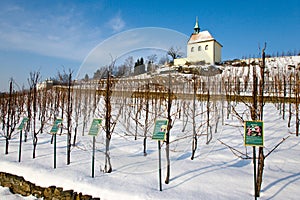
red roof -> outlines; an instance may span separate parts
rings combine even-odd
[[[202,31],[197,34],[192,34],[188,42],[188,44],[196,43],[204,41],[213,40],[214,40],[214,39],[211,34],[207,31]]]

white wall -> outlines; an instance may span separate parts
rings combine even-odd
[[[222,60],[222,53],[221,49],[222,51],[222,46],[217,42],[214,43],[215,47],[215,51],[214,60],[216,62],[221,62]]]
[[[209,40],[211,41],[204,41],[199,43],[189,44],[188,43],[187,50],[187,59],[191,62],[204,61],[207,63],[213,64],[214,62],[214,57],[215,51],[214,53],[215,45],[215,41],[213,40]],[[194,48],[193,52],[192,53],[191,49]],[[201,50],[198,49],[200,45],[201,49]],[[219,55],[222,53],[218,53]],[[206,48],[207,46],[207,50]]]

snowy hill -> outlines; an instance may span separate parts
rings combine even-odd
[[[66,165],[66,146],[67,136],[65,131],[57,136],[57,165],[55,170],[53,166],[54,157],[53,153],[54,146],[51,142],[52,135],[49,133],[54,119],[47,121],[44,133],[38,135],[37,156],[32,160],[32,134],[29,132],[29,140],[23,143],[22,150],[22,161],[18,163],[19,137],[19,131],[14,132],[9,144],[9,154],[0,153],[0,171],[16,174],[38,185],[45,187],[53,185],[109,200],[119,199],[254,199],[253,178],[252,147],[244,147],[244,128],[239,117],[250,121],[250,112],[247,104],[235,101],[229,101],[225,98],[221,100],[211,100],[203,99],[196,102],[195,117],[193,118],[192,100],[177,99],[172,102],[172,128],[170,134],[170,155],[171,167],[170,184],[162,184],[163,191],[159,191],[158,172],[158,146],[157,141],[151,139],[154,126],[154,114],[157,110],[157,117],[166,117],[166,103],[164,99],[157,105],[153,99],[149,107],[150,113],[147,135],[147,156],[144,156],[143,147],[145,128],[145,101],[129,101],[123,105],[119,97],[113,99],[113,115],[117,120],[110,146],[110,155],[113,169],[111,173],[104,173],[105,158],[105,134],[102,129],[96,138],[95,178],[91,178],[92,138],[88,133],[92,118],[104,117],[104,98],[95,96],[90,97],[84,96],[81,102],[86,102],[91,111],[87,114],[80,117],[78,130],[85,130],[78,133],[76,144],[71,150],[71,165]],[[289,104],[267,103],[264,108],[264,125],[265,141],[264,146],[265,154],[272,153],[265,159],[265,168],[260,199],[297,199],[300,194],[298,187],[300,183],[299,158],[300,147],[299,138],[295,136],[296,125],[295,104],[291,104],[292,111],[290,128],[288,127],[289,109]],[[278,61],[274,64],[272,60],[267,62],[268,69],[276,71],[273,66],[279,66],[282,70],[287,65],[293,65],[298,66],[299,56],[291,59]],[[195,119],[198,139],[198,147],[194,160],[191,160],[191,151],[193,139],[193,119]],[[166,177],[166,147],[165,142],[162,146],[162,179]],[[226,66],[224,72],[229,68],[242,76],[248,75],[242,67]],[[0,147],[5,148],[5,132],[1,130],[0,139]],[[83,128],[84,116],[88,116],[87,127]],[[281,142],[282,143],[272,152],[275,146]],[[207,125],[208,116],[211,122]],[[98,106],[93,110],[94,104]],[[87,91],[81,95],[87,95]],[[210,113],[207,117],[207,109]],[[136,114],[139,109],[140,114]]]
[[[17,163],[18,141],[18,135],[15,135],[11,142],[9,155],[1,155],[0,170],[19,175],[41,186],[47,186],[54,185],[99,197],[103,199],[204,199],[251,199],[253,195],[253,168],[252,161],[248,159],[244,160],[237,157],[225,146],[220,143],[217,138],[241,151],[246,152],[251,156],[252,148],[243,146],[243,127],[225,125],[213,136],[213,140],[209,145],[205,145],[206,137],[201,137],[196,159],[190,160],[191,138],[171,145],[171,180],[168,185],[164,184],[162,193],[158,189],[158,158],[157,141],[148,140],[148,155],[144,157],[142,151],[142,137],[135,141],[133,137],[124,137],[124,135],[113,135],[111,150],[112,161],[114,169],[110,175],[99,171],[104,160],[102,151],[104,147],[101,143],[103,139],[103,133],[97,137],[98,147],[96,155],[96,177],[91,179],[91,136],[81,137],[76,148],[72,148],[72,162],[68,167],[65,163],[65,136],[58,136],[58,162],[57,169],[53,169],[53,147],[50,143],[51,136],[47,134],[39,135],[38,154],[36,159],[31,159],[31,152],[32,146],[29,142],[24,144],[22,163]],[[262,188],[261,199],[296,199],[300,193],[297,187],[300,183],[298,167],[300,163],[298,158],[300,149],[299,139],[293,135],[267,158]],[[267,152],[285,137],[289,135],[289,131],[286,127],[286,122],[280,118],[279,111],[272,105],[267,105],[265,119],[265,148]],[[175,140],[177,135],[182,133],[180,126],[181,122],[178,122],[171,131]],[[163,175],[165,175],[165,159],[163,150]],[[226,120],[224,124],[232,124],[236,120]],[[4,147],[4,141],[1,137],[0,145]]]

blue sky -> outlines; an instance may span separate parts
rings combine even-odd
[[[222,56],[223,60],[253,56],[259,54],[259,46],[263,46],[264,42],[267,42],[267,53],[294,51],[300,51],[300,0],[281,1],[277,0],[254,0],[250,1],[236,0],[221,1],[215,0],[182,1],[170,0],[154,0],[150,1],[142,0],[121,1],[111,0],[68,1],[58,0],[0,0],[0,7],[0,91],[7,91],[10,78],[14,78],[16,87],[28,87],[27,80],[31,71],[40,71],[43,79],[54,76],[59,71],[72,69],[76,73],[90,51],[107,39],[128,30],[146,27],[158,27],[173,30],[188,36],[192,33],[196,16],[198,16],[201,30],[207,30],[223,45]]]

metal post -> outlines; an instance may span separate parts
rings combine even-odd
[[[56,167],[56,134],[55,132],[53,136],[54,138],[54,170]]]
[[[92,178],[94,178],[94,167],[95,153],[95,136],[93,136],[93,147],[92,160]]]
[[[19,162],[21,162],[21,153],[22,139],[22,130],[20,130],[20,137],[19,150]]]
[[[253,147],[253,157],[254,171],[254,194],[255,200],[257,200],[257,191],[256,176],[256,149],[254,145]]]
[[[158,144],[159,156],[159,188],[161,192],[162,190],[162,183],[161,172],[162,174],[161,165],[161,149],[160,140],[158,140]]]

